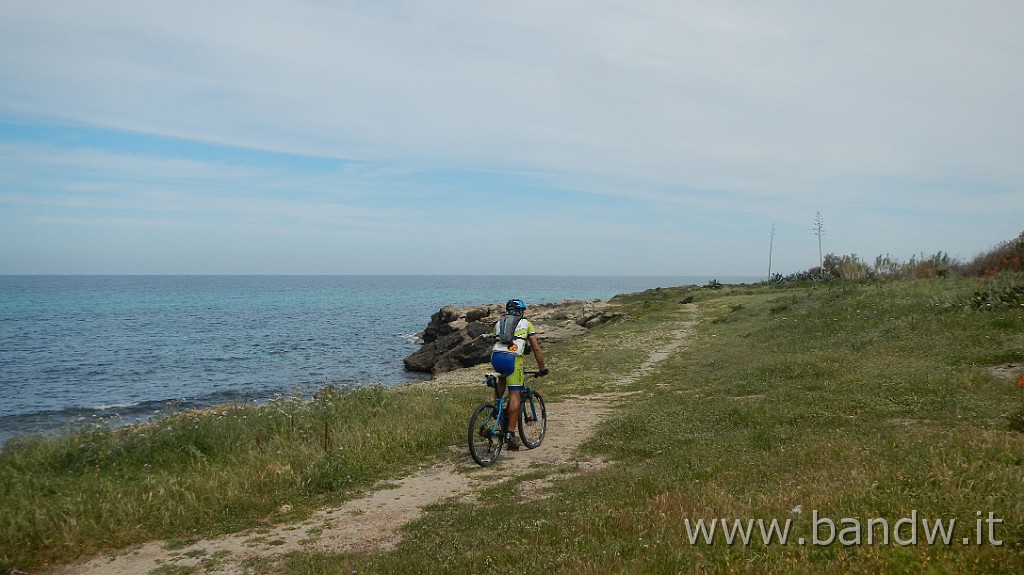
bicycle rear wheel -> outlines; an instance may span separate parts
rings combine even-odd
[[[519,435],[524,445],[530,449],[540,446],[545,436],[547,423],[546,408],[541,393],[530,390],[522,395],[519,418]]]
[[[491,465],[498,457],[504,445],[504,439],[500,424],[497,420],[497,409],[492,403],[483,403],[476,408],[470,420],[468,431],[468,443],[471,456],[478,465],[485,467]]]

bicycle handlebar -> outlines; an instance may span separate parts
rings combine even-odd
[[[542,369],[544,370],[532,371],[524,371],[524,375],[533,375],[534,378],[539,378],[548,375],[550,369]]]

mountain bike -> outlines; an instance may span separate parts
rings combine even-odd
[[[478,465],[485,467],[496,461],[504,447],[508,425],[507,418],[508,395],[504,394],[494,402],[486,402],[479,405],[470,419],[468,431],[468,443],[471,456]],[[538,448],[544,439],[547,423],[546,408],[541,394],[524,385],[521,395],[518,428],[518,434],[524,446],[530,449]],[[484,379],[484,384],[493,389],[497,386],[498,378],[497,374],[487,373]],[[542,373],[534,371],[528,371],[523,374],[540,377]]]

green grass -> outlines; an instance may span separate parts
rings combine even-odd
[[[8,441],[0,455],[0,573],[12,568],[26,569],[46,562],[62,561],[157,538],[193,540],[278,521],[300,518],[312,509],[343,500],[383,478],[390,477],[412,465],[423,454],[436,458],[461,438],[465,407],[476,398],[467,391],[441,392],[409,387],[397,390],[369,387],[346,390],[325,390],[314,402],[284,397],[263,406],[227,406],[214,410],[167,415],[151,425],[114,429],[102,424],[89,425],[55,439],[32,437]],[[280,510],[286,503],[291,509],[284,514]]]
[[[1024,318],[1018,309],[992,313],[965,308],[974,284],[966,280],[908,283],[848,285],[781,290],[739,289],[692,293],[705,312],[695,340],[635,387],[645,392],[627,403],[585,448],[586,455],[614,460],[618,464],[556,484],[545,499],[520,497],[514,481],[491,488],[480,503],[447,503],[408,527],[405,541],[393,554],[336,558],[296,553],[260,572],[324,573],[361,572],[426,573],[469,572],[664,573],[696,572],[819,573],[1019,572],[1024,563],[1024,500],[1018,493],[1024,479],[1024,436],[1009,429],[1004,416],[1019,400],[1012,382],[994,380],[985,369],[995,363],[1024,360]],[[793,519],[792,537],[813,540],[812,510],[821,517],[898,520],[915,512],[923,518],[961,521],[955,545],[765,545],[689,544],[684,519]],[[589,371],[596,347],[615,355],[617,334],[664,333],[687,318],[678,303],[688,292],[667,290],[622,299],[631,319],[591,340],[575,342],[583,356],[560,355],[557,366]],[[977,511],[992,512],[1004,521],[995,532],[1005,545],[962,546],[962,536],[973,537]],[[625,349],[620,357],[635,368],[635,358]]]
[[[479,498],[436,505],[406,528],[398,549],[376,555],[299,553],[249,563],[251,573],[384,573],[521,572],[606,573],[900,573],[1021,572],[1024,558],[1024,435],[1011,427],[1010,418],[1023,407],[1017,382],[995,378],[988,369],[1005,362],[1024,362],[1024,310],[1011,306],[977,309],[969,304],[979,285],[967,279],[772,287],[685,288],[656,290],[615,298],[625,317],[579,338],[544,348],[552,374],[542,389],[552,411],[564,396],[609,391],[686,322],[700,318],[692,341],[628,388],[635,391],[582,450],[581,457],[600,457],[615,464],[554,483],[541,498],[520,495],[522,477],[488,487]],[[479,389],[449,391],[368,389],[335,393],[309,405],[287,399],[261,409],[233,408],[217,414],[185,415],[134,431],[89,430],[57,440],[32,439],[12,444],[0,454],[0,567],[24,569],[157,537],[188,539],[237,530],[263,521],[298,520],[316,506],[335,503],[383,477],[395,477],[412,464],[410,453],[434,460],[449,457],[447,446],[462,444],[466,417],[482,396]],[[810,513],[838,521],[843,518],[898,520],[908,516],[959,521],[954,545],[798,545],[792,540],[817,536]],[[686,520],[792,519],[790,544],[688,543]],[[995,529],[1002,546],[972,544],[978,511],[1004,520]],[[565,472],[565,465],[534,469],[530,478]],[[296,507],[286,516],[275,515],[284,502]]]

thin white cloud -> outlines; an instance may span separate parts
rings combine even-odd
[[[382,226],[398,220],[410,226],[436,226],[444,211],[468,211],[442,190],[395,183],[436,169],[515,174],[545,187],[637,202],[661,212],[720,214],[799,221],[817,209],[858,217],[873,210],[894,212],[919,208],[946,214],[1001,209],[1020,214],[1024,200],[1024,127],[1022,70],[1024,5],[1018,2],[668,2],[322,2],[308,1],[140,3],[126,0],[31,2],[7,2],[0,26],[0,117],[85,125],[259,149],[369,162],[339,175],[299,174],[280,169],[166,158],[83,152],[59,158],[60,170],[98,170],[113,175],[101,184],[107,190],[150,190],[172,195],[151,202],[154,213],[193,202],[195,213],[246,213],[255,221],[277,214],[301,222],[351,217]],[[434,214],[404,205],[417,195],[441,199]],[[401,193],[388,209],[372,198]]]
[[[818,3],[777,3],[763,7],[725,3],[669,3],[636,9],[631,3],[521,3],[483,7],[466,1],[419,4],[264,3],[252,10],[233,3],[176,4],[174,10],[129,2],[100,2],[87,11],[56,9],[52,3],[24,3],[11,13],[6,36],[18,39],[2,73],[18,82],[3,91],[6,106],[36,102],[28,111],[206,139],[333,155],[396,155],[448,161],[555,167],[571,171],[619,170],[664,182],[685,178],[673,165],[708,162],[758,171],[761,157],[803,162],[824,157],[834,168],[896,170],[946,158],[964,137],[1001,144],[1021,127],[1020,117],[1004,117],[1024,93],[1016,59],[1024,45],[1012,22],[1021,22],[1024,9],[1015,3],[990,4],[979,10],[974,3],[866,3],[823,7]],[[917,143],[916,164],[893,152]],[[31,28],[14,36],[15,26]]]
[[[313,175],[266,167],[137,154],[115,153],[106,150],[0,144],[0,168],[9,178],[10,191],[0,190],[0,205],[31,207],[48,210],[84,212],[91,215],[49,217],[48,221],[124,221],[124,213],[136,214],[131,220],[161,222],[212,219],[219,221],[279,222],[291,225],[332,225],[381,227],[381,223],[407,221],[423,215],[404,207],[371,208],[360,200],[377,190],[359,190],[359,179],[340,179],[341,174]],[[33,181],[42,178],[48,179],[45,194],[29,188]]]

